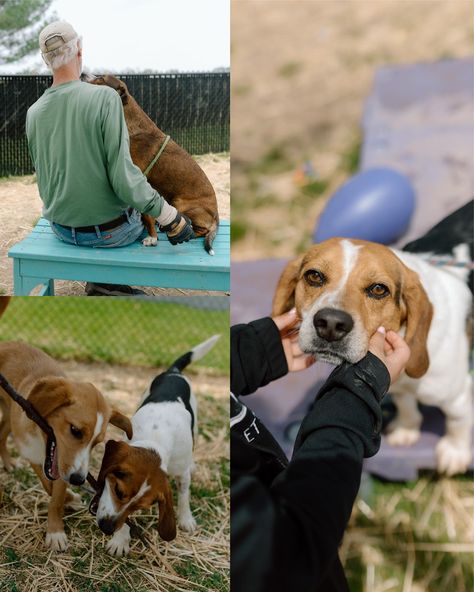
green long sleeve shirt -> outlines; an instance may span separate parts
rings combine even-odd
[[[30,154],[36,170],[39,193],[44,204],[43,215],[49,221],[68,226],[77,227],[101,224],[116,218],[130,206],[158,218],[163,206],[163,198],[150,186],[142,172],[131,160],[128,134],[119,95],[110,87],[93,85],[78,80],[49,88],[44,93],[27,111],[26,130]]]

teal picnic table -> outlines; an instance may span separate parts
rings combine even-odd
[[[61,242],[53,233],[48,222],[41,218],[31,233],[24,239],[12,247],[8,254],[14,261],[14,295],[28,295],[36,286],[41,285],[40,295],[54,295],[54,280],[69,280],[154,287],[220,291],[226,292],[230,291],[230,226],[228,220],[222,220],[214,243],[215,256],[210,256],[204,249],[202,237],[173,247],[163,233],[158,233],[159,241],[157,247],[145,247],[138,241],[129,246],[116,248],[99,248],[79,247]]]

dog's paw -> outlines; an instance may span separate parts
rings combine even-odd
[[[396,422],[391,423],[388,428],[390,431],[386,437],[387,442],[392,446],[410,446],[414,444],[418,441],[420,437],[420,433],[419,429],[415,428],[410,428],[402,427],[398,425],[392,425]]]
[[[115,532],[112,538],[107,542],[106,546],[107,550],[111,555],[115,556],[120,557],[128,555],[130,548],[129,544],[130,540],[130,529],[128,525],[124,524],[119,530]]]
[[[3,460],[4,468],[6,472],[10,472],[15,469],[17,465],[15,461],[9,457],[8,458],[4,457]]]
[[[437,469],[439,473],[443,473],[449,476],[466,472],[471,462],[471,452],[469,447],[464,446],[460,443],[455,441],[448,436],[444,436],[439,442],[436,447]]]
[[[65,508],[72,510],[79,510],[83,508],[82,500],[80,494],[74,492],[68,488],[66,492],[65,503]]]
[[[178,521],[178,525],[180,529],[185,531],[188,532],[192,532],[196,530],[197,526],[196,520],[194,518],[190,512],[179,517]]]
[[[158,242],[158,241],[157,237],[153,237],[149,236],[142,240],[142,244],[147,247],[152,246],[156,246]]]
[[[47,547],[54,551],[65,551],[68,546],[68,541],[67,536],[64,531],[59,532],[47,533],[45,541]]]

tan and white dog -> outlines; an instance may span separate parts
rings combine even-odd
[[[466,272],[451,272],[432,266],[417,255],[360,240],[334,238],[313,246],[307,252],[288,264],[280,278],[273,301],[273,315],[278,315],[295,306],[301,321],[299,344],[303,351],[314,354],[319,360],[334,364],[358,362],[366,354],[370,337],[380,325],[403,334],[412,351],[405,373],[390,389],[399,414],[389,426],[388,441],[393,445],[412,445],[420,436],[421,415],[417,407],[417,402],[440,407],[446,416],[446,434],[439,442],[436,449],[438,471],[450,475],[466,471],[471,460],[472,399],[468,360],[468,341],[466,325],[471,303],[470,291],[459,275]]]
[[[58,363],[40,350],[21,342],[2,342],[0,346],[0,371],[15,389],[32,403],[53,429],[56,440],[54,451],[46,451],[46,436],[34,422],[30,420],[19,406],[0,387],[0,407],[2,414],[0,425],[0,454],[7,471],[13,466],[6,445],[6,441],[10,431],[20,455],[29,461],[47,493],[51,496],[48,511],[46,545],[55,550],[65,550],[67,546],[67,537],[64,531],[63,516],[64,506],[77,501],[79,497],[67,488],[67,484],[79,485],[85,482],[88,471],[91,449],[104,439],[108,422],[124,430],[132,438],[132,427],[129,419],[112,408],[100,392],[90,383],[72,381],[66,378]]]

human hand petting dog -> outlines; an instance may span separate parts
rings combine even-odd
[[[273,320],[280,332],[283,347],[289,371],[298,371],[303,370],[314,364],[316,360],[314,356],[304,353],[300,348],[298,342],[298,337],[299,329],[298,324],[300,320],[297,316],[296,309],[294,308],[284,314],[274,317]]]
[[[177,212],[175,219],[171,223],[161,227],[161,230],[165,232],[170,243],[174,245],[181,243],[186,242],[195,237],[191,221],[188,217]]]
[[[380,359],[385,365],[390,375],[391,384],[394,383],[403,371],[410,357],[410,348],[401,336],[394,331],[386,331],[384,327],[379,327],[369,341],[369,351]]]
[[[410,357],[410,349],[406,342],[394,331],[386,332],[383,327],[379,327],[369,341],[369,351],[380,359],[385,365],[390,375],[391,383],[395,382],[403,371]],[[304,370],[316,362],[315,357],[302,351],[298,343],[299,321],[295,308],[286,313],[272,318],[280,332],[283,347],[289,371],[297,371]]]

